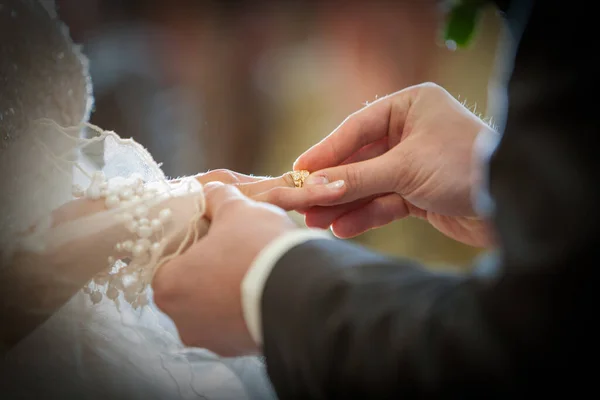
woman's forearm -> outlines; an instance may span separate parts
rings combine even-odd
[[[11,347],[42,323],[66,303],[87,283],[97,274],[110,268],[108,257],[116,259],[125,258],[128,254],[116,252],[115,244],[132,239],[132,234],[117,218],[117,212],[107,212],[103,201],[80,199],[68,203],[52,213],[53,224],[45,239],[43,251],[17,251],[11,258],[9,264],[0,269],[0,338],[5,346]],[[165,207],[171,209],[173,214],[164,255],[175,252],[184,239],[197,212],[201,194],[192,194],[184,196],[170,198],[150,208],[150,214],[156,214]],[[207,228],[207,222],[202,220],[197,228],[203,233]]]

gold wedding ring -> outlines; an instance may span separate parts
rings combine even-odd
[[[295,187],[298,188],[302,188],[304,184],[306,178],[310,175],[309,171],[305,170],[301,170],[299,171],[291,171],[287,173],[291,178],[293,181]]]

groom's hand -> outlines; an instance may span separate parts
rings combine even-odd
[[[257,348],[249,333],[243,316],[241,298],[241,283],[249,267],[260,251],[276,238],[288,231],[298,228],[281,208],[265,203],[255,201],[242,194],[237,187],[212,182],[205,186],[206,202],[206,217],[211,221],[208,233],[182,255],[161,267],[156,273],[153,284],[156,305],[172,318],[185,345],[209,349],[223,356],[234,356],[255,353]]]
[[[494,140],[498,137],[497,133],[441,87],[431,84],[423,84],[408,88],[380,99],[347,118],[334,132],[299,157],[294,168],[310,170],[311,174],[305,184],[306,190],[314,184],[342,179],[348,184],[344,195],[328,204],[310,208],[304,212],[306,224],[311,227],[330,228],[337,237],[349,238],[399,219],[411,216],[422,218],[444,234],[469,245],[486,247],[493,244],[492,232],[485,222],[479,219],[472,202],[472,194],[479,185],[483,176],[482,165],[474,162],[473,156],[477,135]]]

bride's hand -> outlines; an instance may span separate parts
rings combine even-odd
[[[224,169],[219,169],[194,176],[200,183],[204,185],[210,182],[219,182],[235,186],[245,195],[257,201],[273,204],[287,211],[300,210],[316,206],[330,204],[342,198],[346,191],[346,186],[341,182],[335,182],[329,185],[317,185],[300,189],[296,188],[292,177],[287,173],[277,177],[258,177],[247,175]]]

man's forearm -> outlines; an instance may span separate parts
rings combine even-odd
[[[485,303],[486,284],[477,277],[434,273],[408,261],[389,259],[340,241],[313,240],[293,248],[278,263],[269,277],[262,300],[264,339],[264,348],[269,374],[280,398],[383,398],[387,396],[441,394],[470,395],[479,382],[495,382],[498,389],[510,390],[511,379],[507,366],[511,351],[499,337],[495,325],[489,318],[494,314]],[[468,384],[459,384],[461,377],[468,378]]]

